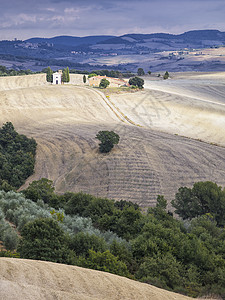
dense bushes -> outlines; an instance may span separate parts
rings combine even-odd
[[[21,234],[22,237],[18,248],[21,258],[26,258],[30,259],[43,260],[51,261],[61,263],[70,263],[70,253],[67,240],[65,233],[56,221],[50,218],[40,218],[36,220],[28,223],[22,228]]]
[[[173,206],[176,208],[175,212],[180,215],[184,219],[191,219],[195,217],[209,213],[214,217],[216,221],[219,226],[225,226],[225,188],[224,190],[219,186],[215,183],[207,181],[208,182],[198,182],[193,185],[193,188],[181,187],[176,195],[174,200],[172,202]]]
[[[129,277],[164,288],[189,295],[194,297],[206,294],[213,294],[225,297],[225,227],[219,227],[214,215],[210,212],[185,221],[185,222],[176,219],[166,211],[166,201],[163,196],[158,196],[156,208],[149,208],[148,213],[142,214],[137,204],[122,200],[118,202],[81,193],[68,193],[59,196],[55,195],[53,189],[48,189],[48,181],[42,179],[39,185],[37,181],[32,187],[34,189],[45,182],[43,189],[51,190],[49,194],[43,191],[39,191],[36,202],[26,199],[20,194],[13,192],[0,192],[1,225],[5,232],[9,230],[9,235],[18,234],[5,219],[14,223],[23,236],[18,249],[22,258],[26,257],[58,261],[109,272]],[[53,196],[57,198],[56,205],[65,208],[65,213],[59,209],[60,215],[64,214],[64,218],[53,219],[56,214],[48,205]],[[206,189],[202,189],[203,184],[198,184],[198,197],[205,195]],[[58,259],[51,252],[52,244],[56,250]],[[207,187],[218,188],[213,184],[205,183]],[[215,193],[207,193],[208,197],[214,197]],[[40,236],[44,236],[42,244]]]
[[[13,187],[18,188],[25,182],[25,179],[29,177],[34,171],[35,155],[37,145],[34,139],[28,139],[25,135],[21,135],[16,132],[12,123],[7,121],[0,130],[0,184],[1,189],[9,190]]]

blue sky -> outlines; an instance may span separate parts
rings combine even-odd
[[[76,36],[99,35],[120,35],[128,33],[143,33],[166,32],[175,34],[190,30],[201,29],[217,29],[225,32],[225,0],[139,0],[131,0],[127,1],[115,0],[110,1],[104,0],[70,0],[66,1],[62,0],[0,0],[1,7],[0,12],[0,40],[17,38],[22,39],[33,37],[52,37],[58,35],[71,35]]]

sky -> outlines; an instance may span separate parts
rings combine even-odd
[[[0,40],[6,39],[10,40],[15,38],[24,40],[33,37],[52,37],[60,35],[85,36],[92,35],[114,35],[119,36],[128,33],[150,33],[163,32],[177,34],[190,30],[211,29],[217,29],[221,31],[225,31],[225,0],[122,0],[66,0],[0,0]]]

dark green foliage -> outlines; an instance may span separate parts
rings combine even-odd
[[[163,77],[164,79],[168,79],[169,78],[169,74],[168,71],[166,71]]]
[[[225,294],[225,230],[223,226],[218,227],[215,213],[215,208],[220,204],[222,189],[213,183],[199,183],[189,190],[184,189],[184,194],[187,199],[190,194],[190,190],[202,205],[201,210],[203,214],[185,222],[177,220],[166,211],[167,201],[163,196],[158,196],[156,206],[148,209],[147,213],[142,214],[137,204],[122,200],[118,202],[104,198],[100,198],[81,193],[66,193],[59,198],[67,213],[80,215],[71,217],[66,214],[61,223],[51,219],[55,223],[50,225],[43,224],[43,219],[39,220],[37,228],[33,225],[26,231],[29,242],[23,244],[26,235],[22,234],[23,251],[34,257],[42,253],[43,260],[50,256],[49,260],[70,263],[85,267],[109,272],[137,279],[164,288],[196,297],[209,294],[224,298]],[[21,200],[22,195],[17,194],[20,200],[23,204],[21,210],[14,214],[14,208],[17,204],[16,200],[16,193],[12,192],[6,193],[0,191],[0,204],[2,220],[1,226],[4,230],[4,237],[10,225],[3,221],[4,213],[11,221],[15,220],[16,226],[24,220],[18,222],[16,218],[22,214],[26,225],[28,216],[24,210],[31,206],[32,212],[37,204],[25,199]],[[114,236],[106,230],[110,230],[127,240],[114,239],[108,242],[107,235]],[[56,224],[65,230],[69,224],[69,231],[70,236],[66,236],[64,231],[54,230]],[[41,234],[34,237],[31,233],[39,228]],[[84,216],[91,218],[96,228],[91,227],[90,219],[83,220]],[[50,195],[55,193],[47,183],[47,192],[50,188]],[[35,216],[45,215],[43,209]],[[1,199],[14,196],[9,205],[9,199]],[[38,243],[41,235],[43,243]],[[36,224],[37,220],[28,224]],[[77,231],[77,223],[81,224]],[[205,209],[206,205],[212,212]],[[49,228],[53,228],[53,233]]]
[[[62,82],[67,83],[70,81],[69,69],[67,66],[67,68],[63,70],[62,77]]]
[[[101,142],[99,146],[99,149],[101,153],[107,153],[111,151],[111,150],[114,146],[114,144],[118,144],[120,139],[119,135],[112,131],[99,131],[96,137]]]
[[[48,82],[52,83],[53,81],[53,72],[50,67],[48,67],[46,73],[46,78],[47,82]]]
[[[61,263],[70,263],[70,257],[71,253],[68,247],[68,244],[66,236],[64,232],[56,221],[47,217],[42,219],[38,219],[32,222],[27,223],[24,227],[21,233],[22,237],[18,250],[20,254],[21,258],[41,260],[56,262]]]
[[[66,69],[66,82],[68,83],[70,81],[69,68],[68,66]]]
[[[56,195],[54,192],[53,182],[52,181],[45,178],[42,178],[41,180],[35,181],[29,184],[28,188],[22,191],[26,198],[36,202],[39,200],[43,200],[45,204],[46,203],[47,203],[51,206],[58,209],[61,204],[62,207],[62,201],[61,197]]]
[[[0,257],[7,257],[16,258],[20,258],[20,257],[19,253],[13,252],[9,250],[10,251],[6,251],[2,250],[4,251],[0,251]]]
[[[212,214],[216,221],[219,226],[225,226],[225,190],[221,190],[223,189],[215,183],[207,181],[209,182],[199,182],[194,184],[192,189],[185,187],[181,187],[176,195],[174,200],[172,202],[173,207],[175,207],[175,212],[180,215],[184,219],[191,219],[198,216],[208,213]]]
[[[135,86],[141,89],[142,89],[144,85],[144,80],[142,78],[136,77],[134,77],[129,80],[129,84],[132,86]]]
[[[168,253],[163,256],[151,257],[145,258],[139,269],[137,273],[137,278],[148,283],[152,284],[156,278],[160,283],[160,287],[163,287],[173,289],[178,286],[182,285],[183,281],[183,270],[182,266],[176,259],[172,254]]]
[[[32,173],[33,175],[34,168],[36,148],[37,145],[34,139],[28,139],[25,135],[21,135],[16,132],[12,123],[7,121],[0,130],[0,176],[2,188],[5,190],[14,188],[19,188]]]
[[[0,76],[11,76],[26,75],[35,74],[35,72],[33,72],[29,69],[25,70],[20,70],[8,69],[4,66],[1,66],[0,64]]]
[[[144,68],[138,68],[137,74],[138,76],[142,76],[146,74],[145,73],[143,69]]]
[[[116,274],[122,276],[127,276],[130,274],[129,273],[125,264],[112,254],[111,254],[109,250],[107,250],[104,252],[96,252],[92,250],[89,250],[89,256],[87,259],[83,260],[80,261],[80,265],[84,267]]]
[[[13,190],[14,192],[16,189],[16,188],[9,184],[7,180],[4,180],[0,179],[0,190],[2,190],[6,192]]]
[[[100,83],[99,86],[101,88],[108,88],[106,87],[110,85],[110,83],[107,79],[103,78]]]
[[[150,71],[147,72],[150,76],[152,72]]]
[[[98,75],[95,73],[91,73],[88,75],[88,78],[90,78]]]
[[[85,75],[83,75],[83,83],[86,83],[87,80]]]
[[[74,251],[75,252],[77,256],[82,256],[86,258],[89,256],[89,251],[90,249],[95,251],[96,252],[103,252],[107,250],[107,245],[104,239],[95,235],[91,235],[87,233],[81,232],[71,237],[69,245],[70,249]]]

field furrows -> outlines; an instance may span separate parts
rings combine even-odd
[[[215,103],[205,101],[155,90],[146,89],[146,90],[137,93],[113,95],[111,96],[112,100],[119,108],[124,113],[135,122],[143,126],[151,129],[189,137],[195,139],[199,139],[207,142],[225,146],[225,137],[224,133],[225,123],[225,105],[215,98]]]
[[[120,109],[128,115],[132,112],[130,117],[133,122],[137,118],[139,122],[143,115],[139,114],[140,110],[149,112],[152,124],[148,120],[148,115],[143,121],[151,125],[142,128],[125,124],[118,119],[106,104],[101,97],[88,88],[66,85],[64,86],[44,86],[11,90],[0,91],[0,114],[1,122],[12,121],[19,132],[35,138],[38,143],[35,173],[27,181],[25,187],[33,180],[37,180],[43,177],[53,180],[57,192],[62,193],[68,191],[78,192],[83,191],[97,196],[113,198],[117,200],[123,199],[136,202],[143,206],[150,206],[154,204],[158,194],[164,194],[169,200],[173,199],[175,193],[181,185],[190,186],[195,182],[202,180],[212,180],[224,186],[225,170],[225,148],[215,146],[198,141],[149,129],[154,128],[155,120],[162,125],[167,118],[171,123],[173,111],[166,105],[173,100],[168,94],[157,91],[153,91],[148,100],[149,91],[124,96],[120,95],[113,100],[123,104]],[[120,143],[108,154],[99,154],[98,149],[98,141],[94,138],[99,130],[113,130],[120,135]],[[182,104],[175,98],[179,105],[183,109]],[[148,108],[144,105],[151,101]],[[220,131],[219,137],[223,135]]]

